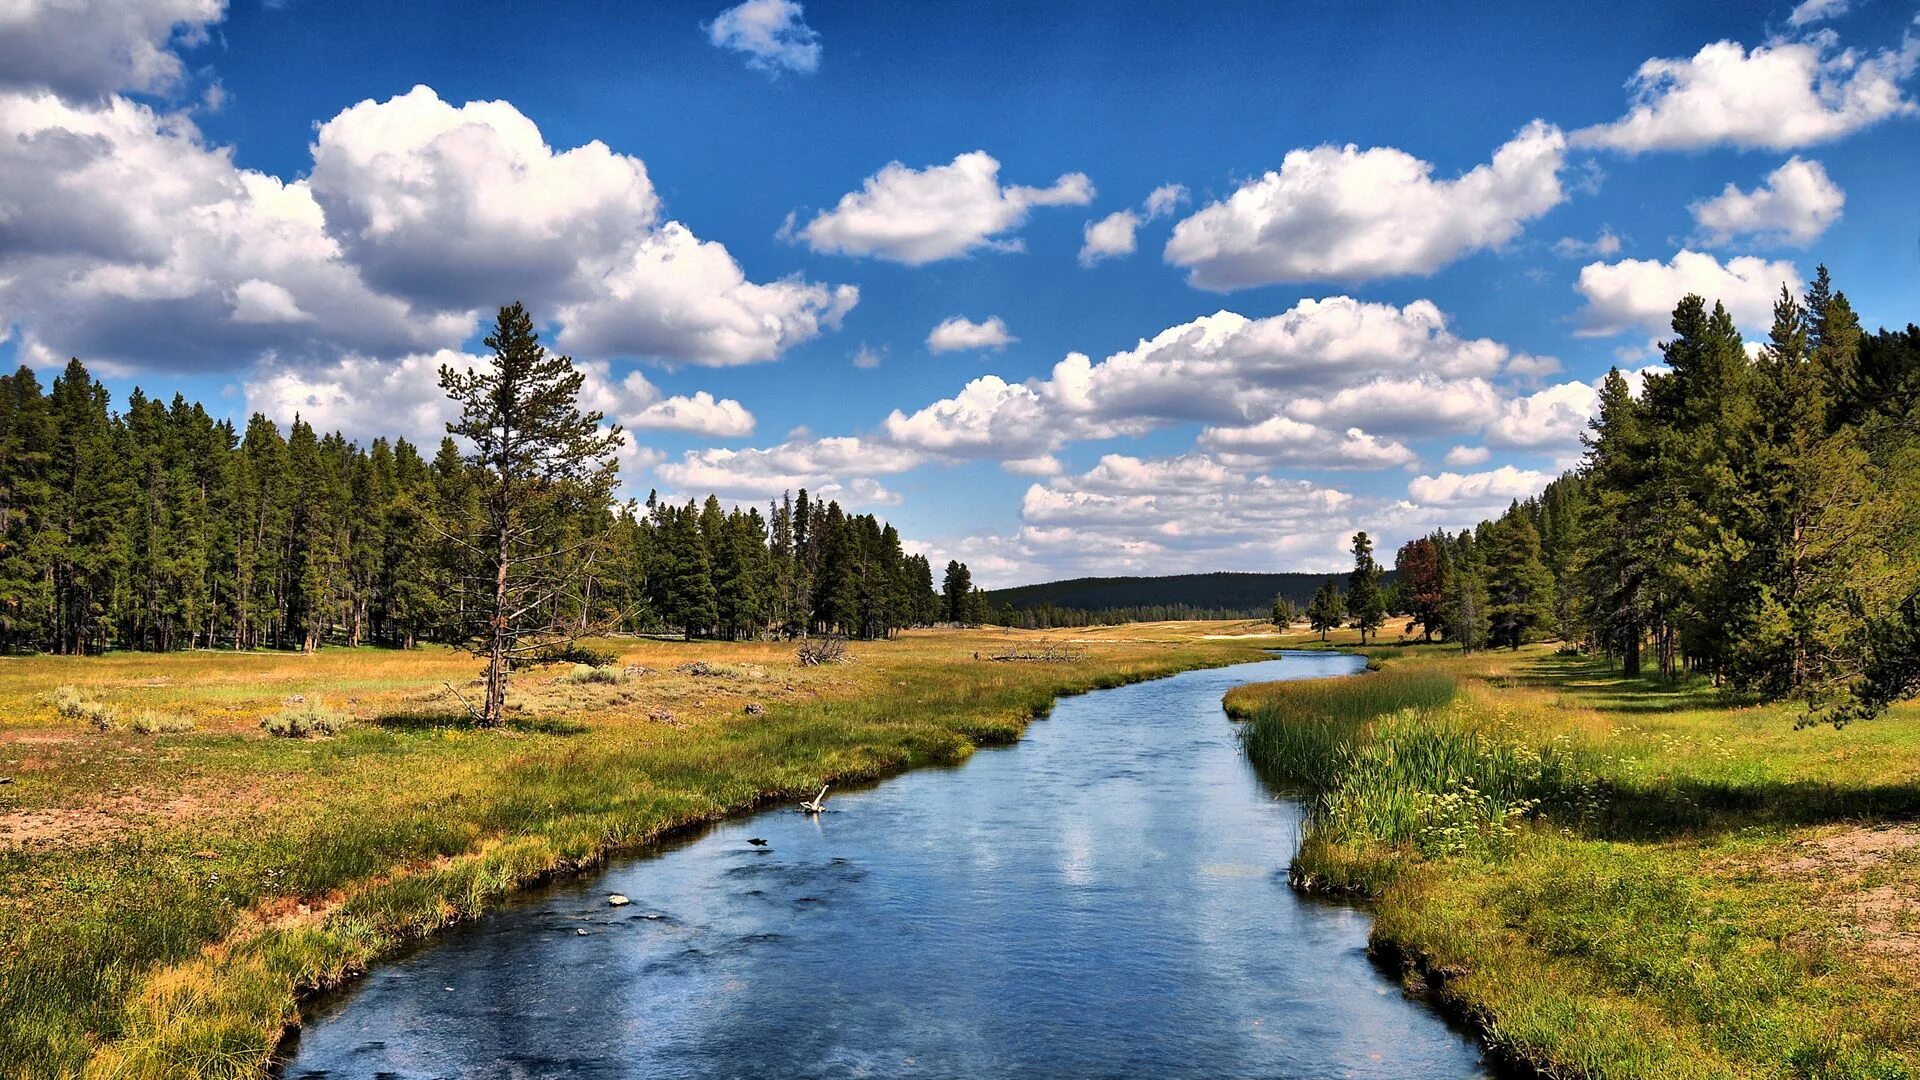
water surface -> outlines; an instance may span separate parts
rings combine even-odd
[[[1285,881],[1302,811],[1266,790],[1246,763],[1219,701],[1236,683],[1352,673],[1359,657],[1292,652],[1278,660],[1205,671],[1064,699],[1015,746],[982,751],[960,768],[921,770],[829,800],[835,812],[816,818],[776,810],[728,821],[656,854],[623,862],[594,877],[543,888],[379,968],[310,1018],[283,1071],[289,1077],[1315,1077],[1446,1078],[1484,1075],[1475,1045],[1381,975],[1365,958],[1366,915],[1296,896]]]

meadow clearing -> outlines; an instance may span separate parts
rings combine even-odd
[[[921,630],[850,646],[851,662],[800,667],[792,643],[690,643],[626,637],[591,643],[619,656],[609,668],[538,667],[517,677],[505,731],[474,731],[448,687],[470,694],[479,662],[451,649],[325,649],[314,655],[215,652],[0,658],[0,902],[0,1061],[12,1075],[257,1076],[305,992],[334,983],[409,940],[480,912],[517,886],[591,865],[679,826],[922,763],[960,761],[978,744],[1012,740],[1060,694],[1260,656],[1263,624],[1144,624],[1080,631]],[[343,716],[351,722],[331,738],[276,738],[261,730],[264,717]],[[1033,655],[1073,641],[1075,662],[994,662],[1010,648]]]
[[[1540,646],[1464,656],[1443,646],[1370,646],[1382,670],[1360,679],[1241,687],[1227,697],[1256,761],[1309,800],[1315,817],[1292,869],[1298,886],[1372,898],[1374,953],[1477,1027],[1500,1056],[1553,1077],[1908,1077],[1920,1070],[1920,759],[1920,705],[1910,702],[1869,723],[1796,729],[1796,707],[1732,702],[1700,681],[1625,680],[1605,663]]]

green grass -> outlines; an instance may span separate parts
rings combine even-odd
[[[1624,680],[1595,662],[1528,652],[1468,658],[1438,650],[1414,650],[1375,676],[1244,689],[1230,708],[1245,718],[1248,752],[1310,798],[1310,823],[1293,867],[1297,884],[1376,898],[1375,948],[1481,1029],[1497,1053],[1558,1077],[1908,1077],[1920,1070],[1920,884],[1920,717],[1911,705],[1848,731],[1794,731],[1794,710],[1728,701],[1703,684]]]
[[[408,941],[480,912],[527,883],[590,866],[677,827],[818,789],[820,782],[871,778],[920,763],[961,761],[979,744],[1014,739],[1060,695],[1261,655],[1255,643],[1197,640],[1191,629],[1129,631],[1129,636],[1093,645],[1088,661],[1069,665],[1002,665],[973,660],[1005,635],[957,632],[854,645],[857,663],[799,671],[788,647],[617,643],[652,673],[612,685],[545,670],[522,677],[510,700],[520,706],[506,732],[475,731],[437,691],[439,682],[472,678],[474,661],[441,651],[244,660],[251,694],[234,693],[233,668],[212,655],[28,661],[0,667],[0,721],[34,737],[0,744],[0,772],[17,777],[0,795],[0,809],[111,817],[111,827],[0,851],[0,1075],[257,1076],[305,992],[336,983]],[[128,707],[167,707],[203,721],[195,734],[137,739],[124,732],[100,734],[48,708],[50,689],[92,675],[103,699]],[[317,702],[316,691],[356,720],[330,739],[264,739],[257,719],[293,692]],[[114,816],[128,799],[161,815],[133,822]],[[341,683],[391,685],[383,697],[339,691]],[[669,725],[648,718],[665,710],[679,718]]]

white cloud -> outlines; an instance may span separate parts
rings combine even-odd
[[[1130,254],[1136,250],[1135,233],[1141,221],[1140,216],[1131,210],[1120,210],[1096,221],[1087,223],[1083,231],[1083,244],[1078,255],[1080,266],[1090,267],[1105,259]]]
[[[1753,235],[1763,243],[1784,243],[1805,248],[1840,217],[1846,199],[1843,191],[1830,179],[1820,163],[1795,156],[1768,175],[1763,185],[1748,193],[1729,183],[1717,197],[1692,203],[1689,208],[1708,244],[1725,245],[1738,235]]]
[[[973,322],[961,316],[953,316],[942,321],[929,334],[926,340],[927,348],[934,353],[971,350],[999,350],[1019,340],[1011,334],[1000,316],[991,316],[983,322]]]
[[[1539,494],[1554,477],[1546,472],[1518,469],[1510,465],[1504,465],[1492,471],[1464,474],[1447,471],[1435,476],[1418,476],[1409,483],[1409,493],[1417,502],[1431,506],[1497,508]]]
[[[1772,305],[1784,285],[1797,291],[1800,281],[1793,263],[1740,255],[1723,264],[1712,255],[1682,249],[1667,264],[1652,260],[1624,260],[1614,263],[1593,263],[1582,268],[1576,287],[1586,300],[1578,333],[1583,336],[1605,336],[1640,327],[1657,336],[1667,331],[1675,305],[1688,293],[1701,295],[1708,303],[1722,302],[1739,327],[1753,332],[1770,324]]]
[[[1567,143],[1560,130],[1537,120],[1496,151],[1492,161],[1452,180],[1434,180],[1432,165],[1395,148],[1319,147],[1288,152],[1279,171],[1269,173],[1178,223],[1164,253],[1169,263],[1187,268],[1193,286],[1220,291],[1273,283],[1326,280],[1355,281],[1394,276],[1429,274],[1470,252],[1503,245],[1518,235],[1525,224],[1565,200],[1559,176]]]
[[[443,364],[464,371],[487,362],[485,358],[448,349],[385,360],[350,354],[324,364],[285,365],[269,361],[259,366],[243,385],[247,408],[286,424],[297,414],[321,431],[339,431],[358,439],[400,435],[427,446],[436,444],[458,412],[439,386],[438,373]],[[717,399],[707,391],[668,397],[637,371],[616,379],[605,362],[585,361],[576,364],[585,377],[581,395],[582,408],[603,412],[608,420],[630,429],[680,431],[716,437],[738,437],[751,434],[756,421],[736,399]]]
[[[1920,65],[1920,41],[1908,36],[1901,48],[1865,55],[1851,49],[1840,49],[1830,31],[1797,41],[1775,40],[1749,50],[1730,40],[1707,45],[1691,58],[1647,59],[1630,81],[1635,103],[1620,120],[1578,131],[1572,136],[1576,145],[1606,147],[1633,153],[1655,150],[1694,149],[1713,145],[1789,150],[1831,141],[1889,118],[1914,113],[1916,106],[1898,86]]]
[[[1049,421],[1042,399],[1031,387],[1008,383],[994,374],[971,380],[958,395],[936,402],[910,415],[895,409],[884,422],[885,435],[893,444],[943,456],[1025,459],[1042,457],[1060,446],[1066,434]]]
[[[1131,254],[1136,250],[1136,231],[1141,224],[1170,214],[1188,198],[1187,189],[1181,184],[1166,184],[1154,189],[1144,202],[1142,211],[1125,210],[1117,211],[1097,221],[1087,223],[1083,230],[1083,244],[1077,259],[1082,267],[1090,267],[1106,259]]]
[[[1170,183],[1155,188],[1143,203],[1147,220],[1153,220],[1173,213],[1181,203],[1188,202],[1189,194],[1185,186],[1177,183]]]
[[[697,391],[692,397],[677,395],[661,399],[637,411],[613,417],[624,426],[636,430],[666,430],[688,432],[716,437],[743,437],[751,434],[755,427],[755,417],[735,399],[716,399],[708,391]]]
[[[26,357],[77,355],[120,370],[160,362],[182,371],[225,366],[272,351],[285,361],[350,352],[392,356],[457,344],[470,328],[470,319],[414,310],[405,300],[375,291],[345,257],[306,181],[289,182],[233,165],[229,150],[207,146],[191,120],[118,98],[77,106],[44,92],[0,95],[0,227],[0,322],[16,326]]]
[[[1363,425],[1370,428],[1421,435],[1475,430],[1492,418],[1501,406],[1501,394],[1483,378],[1449,379],[1420,375],[1409,378],[1379,377],[1359,385],[1345,387],[1323,398],[1301,397],[1288,406],[1289,415],[1327,425]]]
[[[233,166],[231,149],[209,146],[186,114],[159,112],[121,97],[75,106],[48,93],[0,95],[0,257],[0,317],[17,326],[27,355],[75,355],[124,369],[158,361],[182,368],[236,366],[271,352],[281,364],[353,354],[390,358],[456,345],[470,334],[480,313],[502,302],[524,298],[538,317],[559,318],[561,346],[597,353],[716,365],[766,360],[839,324],[858,291],[796,279],[753,283],[721,245],[698,240],[679,222],[658,223],[658,202],[642,162],[594,143],[556,154],[530,121],[504,101],[450,106],[424,86],[385,102],[362,101],[319,127],[312,177],[291,182]]]
[[[1802,0],[1789,14],[1788,25],[1798,28],[1822,21],[1839,17],[1847,13],[1851,6],[1850,0]]]
[[[1377,438],[1356,427],[1337,432],[1276,415],[1257,424],[1234,427],[1212,426],[1203,429],[1197,444],[1236,464],[1282,465],[1334,469],[1375,469],[1412,464],[1418,457],[1402,443]]]
[[[562,347],[592,354],[676,359],[709,366],[735,365],[775,359],[792,346],[839,328],[844,315],[856,305],[860,293],[854,285],[829,286],[792,277],[765,284],[751,282],[721,243],[699,240],[679,222],[670,222],[635,247],[624,264],[608,272],[588,298],[557,308],[562,328],[557,341]]]
[[[1304,442],[1329,450],[1295,453],[1336,468],[1405,463],[1404,448],[1390,441],[1396,435],[1472,430],[1498,416],[1503,399],[1489,380],[1502,374],[1530,374],[1553,369],[1551,360],[1518,354],[1489,339],[1461,339],[1448,330],[1444,315],[1428,300],[1400,306],[1333,297],[1301,301],[1291,310],[1255,321],[1227,310],[1177,325],[1099,362],[1076,352],[1056,363],[1049,377],[1015,385],[992,375],[971,381],[962,392],[910,414],[895,410],[884,425],[890,440],[935,454],[961,457],[1028,458],[1053,452],[1069,441],[1139,434],[1161,425],[1199,421],[1220,429],[1213,438],[1249,440],[1240,452],[1254,456],[1253,443],[1272,439],[1266,453],[1277,460],[1286,457],[1285,435],[1302,430],[1271,422],[1277,418],[1331,432]]]
[[[1528,449],[1577,447],[1598,407],[1598,392],[1594,386],[1584,382],[1570,381],[1504,403],[1501,414],[1487,429],[1487,440],[1495,446]],[[1475,464],[1487,458],[1483,448],[1477,461],[1457,461],[1449,454],[1448,465]]]
[[[1566,258],[1590,258],[1595,257],[1608,258],[1619,253],[1622,247],[1622,240],[1609,228],[1603,227],[1592,241],[1583,241],[1573,237],[1564,237],[1553,245],[1554,254]]]
[[[916,452],[853,436],[816,439],[794,439],[769,448],[728,449],[714,448],[686,452],[679,461],[661,464],[656,471],[663,480],[685,491],[712,491],[725,496],[757,500],[804,488],[827,497],[865,504],[882,504],[896,499],[874,478],[906,471],[921,464],[925,458]]]
[[[162,93],[174,89],[184,74],[174,45],[204,41],[206,28],[225,17],[225,0],[8,0],[0,5],[0,89],[48,89],[73,102],[100,99],[119,91]]]
[[[1000,463],[1003,471],[1016,475],[1040,477],[1056,476],[1064,472],[1064,465],[1059,459],[1049,454],[1028,458],[1010,459]]]
[[[822,212],[797,231],[792,214],[780,235],[805,241],[814,251],[881,258],[914,266],[963,255],[978,249],[1019,250],[1020,241],[1000,237],[1024,224],[1032,207],[1088,204],[1094,195],[1093,185],[1083,173],[1061,175],[1050,188],[1002,186],[998,178],[1000,163],[982,150],[958,155],[951,164],[916,170],[895,161],[865,181],[862,190],[844,195],[832,210]]]
[[[851,360],[852,366],[858,369],[869,370],[880,367],[887,351],[884,346],[878,349],[873,348],[863,341]]]
[[[446,434],[445,423],[456,418],[456,411],[437,383],[442,364],[466,371],[484,360],[449,348],[388,361],[350,354],[323,365],[284,366],[266,362],[243,384],[246,408],[286,425],[297,415],[322,432],[340,432],[357,439],[400,436],[430,448]]]
[[[1444,463],[1450,468],[1458,468],[1469,467],[1486,462],[1492,454],[1486,447],[1477,447],[1461,445],[1451,448],[1445,456]]]
[[[577,297],[597,277],[621,263],[635,241],[655,224],[661,207],[643,163],[596,140],[558,154],[547,146],[537,126],[507,101],[486,101],[454,106],[423,85],[385,101],[362,100],[319,126],[313,148],[312,190],[327,215],[328,227],[375,286],[443,310],[471,311],[522,299],[538,309],[556,299]]]
[[[805,23],[803,5],[793,0],[748,0],[721,12],[707,28],[712,45],[748,54],[748,66],[776,75],[784,71],[812,74],[819,66],[821,47],[818,33]]]

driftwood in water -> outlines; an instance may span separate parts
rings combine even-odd
[[[813,800],[803,801],[800,805],[801,811],[810,814],[819,814],[825,811],[825,797],[829,786],[824,784],[819,793]]]

